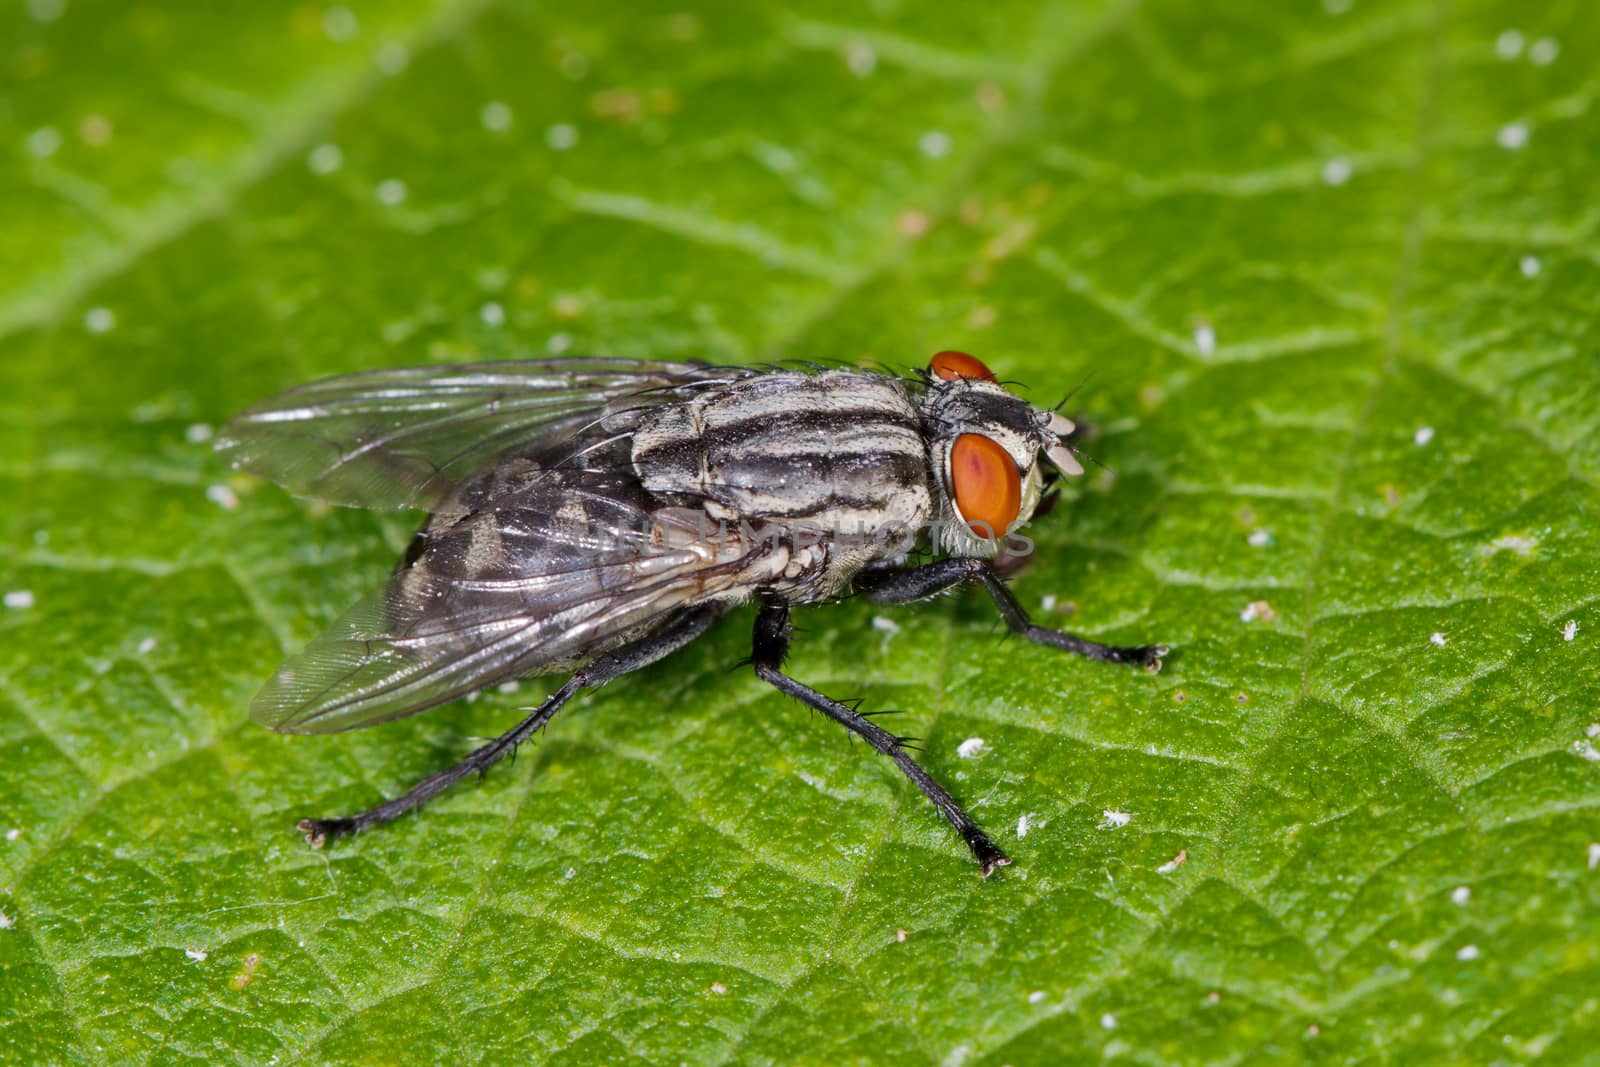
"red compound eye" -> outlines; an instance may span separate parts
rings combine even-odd
[[[951,488],[958,512],[978,536],[991,539],[1003,536],[1019,514],[1021,502],[1021,483],[1019,469],[1009,453],[995,441],[977,434],[964,434],[957,438],[952,448],[950,460]]]
[[[930,371],[935,377],[947,381],[962,379],[977,379],[996,383],[996,376],[984,363],[968,353],[946,349],[936,354],[930,362]]]

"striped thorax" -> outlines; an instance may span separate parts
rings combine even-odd
[[[1042,493],[1041,453],[1075,467],[1059,436],[1072,425],[1053,414],[1039,412],[987,376],[940,373],[937,359],[931,373],[917,380],[850,370],[763,373],[706,389],[679,403],[649,409],[632,433],[631,463],[644,489],[662,501],[698,505],[712,521],[776,529],[789,555],[781,588],[803,600],[837,596],[864,565],[902,559],[910,546],[926,536],[947,553],[993,557],[1007,532],[1030,518]]]

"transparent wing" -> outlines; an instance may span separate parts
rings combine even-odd
[[[464,482],[485,469],[504,449],[536,437],[569,435],[610,411],[670,401],[687,389],[748,374],[748,370],[693,363],[648,362],[618,359],[562,359],[390,369],[331,378],[288,390],[240,414],[222,429],[215,446],[233,467],[265,477],[302,496],[338,504],[373,508],[436,507]]]
[[[420,712],[490,684],[572,666],[649,631],[686,606],[722,599],[741,599],[752,583],[768,580],[783,568],[769,547],[741,543],[735,530],[709,537],[699,529],[663,530],[659,512],[642,525],[640,511],[601,492],[560,488],[561,507],[546,498],[534,509],[515,507],[474,514],[430,547],[416,563],[357,605],[279,671],[254,699],[252,718],[282,732],[319,733],[353,729]]]

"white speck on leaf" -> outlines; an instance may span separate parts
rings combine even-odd
[[[583,79],[590,70],[590,62],[588,56],[580,51],[568,51],[562,55],[558,64],[561,74],[570,81],[577,81]]]
[[[37,22],[46,23],[52,22],[60,18],[66,10],[66,0],[28,0],[27,5],[28,14]]]
[[[1514,29],[1509,29],[1499,34],[1495,42],[1495,52],[1502,60],[1512,60],[1520,56],[1525,46],[1525,39],[1522,33]]]
[[[1102,1015],[1100,1019],[1100,1024],[1103,1029],[1110,1030],[1115,1028],[1117,1024],[1117,1020],[1114,1014],[1107,1012]]]
[[[942,1061],[941,1067],[961,1067],[965,1062],[971,1051],[971,1046],[963,1044],[954,1048]]]
[[[1269,623],[1274,622],[1277,618],[1275,610],[1270,603],[1264,600],[1259,600],[1250,603],[1240,612],[1240,620],[1246,623],[1258,620]]]
[[[1257,529],[1248,536],[1247,540],[1250,545],[1258,548],[1270,546],[1274,543],[1274,538],[1270,531],[1263,529]]]
[[[781,145],[762,142],[753,147],[753,152],[762,163],[777,173],[788,174],[795,172],[800,164],[794,153]]]
[[[873,73],[877,64],[877,56],[873,46],[863,41],[851,41],[844,46],[843,55],[847,68],[857,77],[864,78]]]
[[[949,135],[942,131],[935,130],[924,133],[919,139],[918,146],[923,155],[931,159],[941,158],[949,154],[952,144]]]
[[[314,174],[323,175],[329,175],[339,170],[343,162],[342,150],[337,145],[330,143],[324,143],[316,146],[307,155],[307,166]]]
[[[32,132],[25,140],[25,147],[29,154],[36,158],[47,158],[55,154],[59,150],[62,140],[60,133],[53,127],[43,127]]]
[[[1156,868],[1158,873],[1166,874],[1174,872],[1181,866],[1187,862],[1188,858],[1186,850],[1180,848],[1180,851],[1170,860]]]
[[[566,351],[571,347],[572,339],[569,334],[563,332],[550,335],[545,347],[549,353],[558,355]]]
[[[1202,322],[1195,326],[1193,333],[1194,342],[1199,353],[1203,356],[1210,356],[1216,352],[1216,337],[1214,328],[1210,323]]]
[[[1103,811],[1102,821],[1098,825],[1098,829],[1116,829],[1124,827],[1130,823],[1133,817],[1133,813],[1123,811],[1119,809],[1108,809]]]
[[[0,912],[0,930],[11,929],[14,925],[14,919],[6,913]]]
[[[1522,557],[1529,557],[1539,545],[1539,539],[1524,535],[1504,535],[1491,542],[1487,550],[1487,554],[1492,555],[1505,551],[1510,551]]]
[[[1559,56],[1559,44],[1554,38],[1545,37],[1537,40],[1529,47],[1528,57],[1533,64],[1539,66],[1546,66],[1553,62]]]
[[[896,942],[903,943],[908,939],[908,931],[902,928],[903,929],[897,929],[896,934]]]
[[[482,305],[480,309],[480,317],[485,324],[494,327],[502,326],[506,318],[503,306],[497,302],[489,301]]]
[[[1530,133],[1529,128],[1525,123],[1518,122],[1505,125],[1500,128],[1496,135],[1496,143],[1502,148],[1508,150],[1518,150],[1524,147],[1528,142]]]
[[[389,41],[380,46],[374,57],[375,64],[381,73],[391,77],[402,73],[409,65],[411,56],[408,48],[402,43],[395,41]]]
[[[1576,620],[1568,620],[1564,625],[1561,632],[1564,641],[1570,642],[1574,640],[1579,628],[1579,626]]]
[[[204,962],[208,957],[208,951],[201,949],[186,949],[185,954],[189,959],[198,962]]]
[[[214,431],[208,424],[196,423],[188,427],[185,431],[185,440],[193,444],[200,444],[209,441],[213,436]]]
[[[966,759],[973,759],[986,749],[986,742],[981,737],[969,737],[957,746],[957,756]]]
[[[1452,891],[1451,896],[1452,902],[1459,906],[1464,906],[1469,902],[1471,894],[1470,888],[1466,886],[1459,886]]]
[[[504,694],[515,694],[520,688],[521,683],[517,680],[512,680],[500,684],[497,688],[498,692]]]
[[[514,120],[514,115],[512,109],[502,101],[489,101],[483,105],[480,111],[480,121],[484,128],[494,133],[502,133],[510,129]]]
[[[137,647],[138,654],[147,655],[155,650],[157,646],[157,639],[152,636],[147,636],[141,641]]]
[[[1580,740],[1573,743],[1572,748],[1575,754],[1590,762],[1600,762],[1600,751],[1590,740]]]
[[[1027,999],[1030,1004],[1038,1004],[1043,1002],[1046,998],[1046,993],[1042,990],[1037,990],[1032,992],[1028,995]]]
[[[575,867],[568,867],[564,873],[563,877],[567,880],[571,880],[575,878],[577,874]]]
[[[327,9],[322,15],[322,27],[325,35],[334,42],[343,42],[353,39],[359,31],[359,22],[356,15],[348,8],[341,5]]]
[[[1434,439],[1435,431],[1433,427],[1429,426],[1424,426],[1417,429],[1414,434],[1413,439],[1415,444],[1420,447],[1426,446]]]
[[[228,486],[221,484],[214,484],[207,487],[205,494],[206,498],[226,510],[236,509],[239,505],[239,499],[236,493]]]
[[[85,117],[79,124],[79,134],[85,144],[95,147],[105,146],[111,139],[115,130],[112,124],[104,115],[92,114]]]
[[[1593,738],[1600,738],[1600,723],[1590,723],[1585,729],[1586,736]]]
[[[23,610],[35,607],[35,595],[31,590],[20,589],[6,592],[3,597],[3,603],[8,609],[17,610]]]
[[[1441,632],[1435,632],[1430,635],[1429,639],[1432,644],[1437,647],[1445,647],[1448,641],[1447,636]]]
[[[1522,274],[1526,277],[1531,279],[1539,275],[1542,268],[1541,261],[1536,257],[1532,255],[1524,255],[1519,262],[1519,267]]]
[[[1475,944],[1469,944],[1463,946],[1456,951],[1456,959],[1463,961],[1469,961],[1478,959],[1480,955],[1480,950]]]
[[[1330,186],[1340,186],[1346,183],[1352,175],[1352,165],[1346,157],[1336,157],[1327,161],[1324,165],[1321,172],[1322,180]]]
[[[828,782],[826,777],[813,774],[803,771],[796,770],[796,775],[807,784],[811,786],[819,792],[826,792],[828,788]]]
[[[114,328],[116,323],[116,316],[110,309],[103,307],[94,307],[87,311],[84,318],[84,327],[92,334],[105,334]]]
[[[380,203],[386,206],[396,206],[404,202],[408,195],[408,188],[402,180],[392,178],[381,181],[377,186],[375,192],[376,197]]]
[[[1600,842],[1596,842],[1589,845],[1587,851],[1587,869],[1593,871],[1600,867]]]
[[[727,988],[722,982],[713,982],[710,987],[710,992],[717,995],[722,995],[727,993]]]
[[[1055,611],[1058,603],[1058,597],[1054,594],[1047,594],[1041,598],[1041,610],[1045,612],[1051,612]]]
[[[872,625],[875,629],[888,634],[898,633],[902,627],[894,620],[886,616],[875,616],[872,620]]]

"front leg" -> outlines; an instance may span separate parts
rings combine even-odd
[[[781,669],[791,634],[788,602],[775,597],[763,598],[755,626],[751,662],[758,676],[781,691],[797,699],[867,740],[876,750],[888,756],[897,766],[925,795],[964,839],[986,878],[998,867],[1010,864],[1009,858],[960,806],[955,799],[912,759],[900,738],[879,727],[855,708],[828,697],[785,674]]]
[[[905,604],[930,597],[966,582],[981,581],[995,603],[1009,630],[1033,642],[1075,653],[1100,662],[1141,665],[1152,674],[1160,671],[1162,658],[1170,649],[1164,645],[1134,646],[1109,646],[1072,634],[1034,625],[1023,607],[986,559],[962,557],[911,568],[862,572],[856,579],[855,588],[871,602],[889,605]]]

